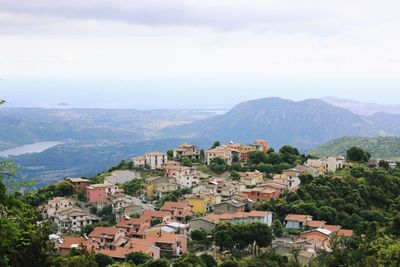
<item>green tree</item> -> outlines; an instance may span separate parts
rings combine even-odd
[[[144,265],[143,263],[143,267],[170,267],[170,262],[168,260],[164,259],[160,259],[156,260],[151,260],[147,262]]]
[[[102,254],[96,254],[95,253],[94,258],[96,262],[98,267],[105,267],[109,265],[114,263],[114,261],[110,256]]]
[[[212,146],[211,149],[213,149],[220,146],[220,142],[219,141],[215,141]]]
[[[162,223],[162,219],[160,218],[155,218],[150,221],[150,226],[152,227],[161,223]]]
[[[263,152],[259,151],[252,151],[250,152],[249,153],[248,164],[255,164],[266,163],[267,159],[267,155]]]
[[[283,227],[282,223],[278,220],[276,220],[272,223],[272,224],[271,228],[272,226],[273,235],[276,237],[282,237],[284,228]]]
[[[141,187],[144,183],[144,179],[136,179],[129,181],[123,184],[122,187],[124,189],[125,193],[132,196],[136,196],[138,193]]]
[[[81,229],[81,233],[79,233],[83,236],[84,235],[89,235],[96,227],[96,225],[94,224],[90,224],[83,226]]]
[[[400,237],[400,216],[399,214],[395,216],[392,220],[392,222],[390,226],[391,232],[391,233],[397,237]]]
[[[352,147],[346,152],[347,154],[347,159],[351,161],[358,162],[367,162],[371,156],[368,152],[365,151],[358,147]]]
[[[388,162],[384,160],[380,160],[378,164],[380,168],[389,169],[389,162]]]
[[[188,167],[192,167],[192,165],[193,165],[191,160],[189,158],[185,157],[184,156],[181,160],[182,165]]]
[[[233,259],[230,259],[226,260],[219,265],[219,267],[240,267],[239,263],[235,260]]]
[[[7,193],[7,188],[3,182],[8,177],[16,178],[16,169],[14,165],[8,162],[1,162],[0,165],[0,266],[8,267],[9,266],[52,266],[54,251],[54,244],[48,240],[50,226],[47,224],[42,225],[42,227],[38,227],[36,223],[39,219],[34,208],[25,202],[20,194],[15,194]]]
[[[194,254],[190,253],[186,253],[181,256],[175,261],[174,261],[172,266],[175,267],[206,267],[206,266],[203,260],[199,257]]]
[[[174,154],[173,150],[167,150],[167,152],[166,152],[168,160],[173,160],[174,158],[173,154]]]
[[[271,252],[268,252],[246,259],[242,265],[244,266],[251,267],[266,267],[264,266],[273,267],[289,267],[288,262],[289,262],[288,257],[277,254]]]
[[[247,225],[249,228],[250,237],[249,235],[250,244],[252,244],[254,240],[258,246],[261,247],[266,247],[270,245],[272,241],[272,232],[269,226],[258,222],[248,223]],[[246,227],[246,224],[242,225]]]
[[[232,225],[229,223],[221,223],[217,225],[216,226],[212,232],[213,239],[216,245],[220,247],[221,251],[226,249],[230,250],[234,247],[235,243]]]
[[[236,152],[234,155],[233,153],[232,159],[232,163],[236,163],[240,162],[240,159],[238,154]]]
[[[218,264],[217,263],[215,259],[211,255],[207,254],[202,254],[200,257],[204,263],[205,263],[206,267],[217,267]]]
[[[205,241],[203,240],[207,239],[207,232],[203,231],[205,230],[200,229],[198,230],[194,230],[190,232],[190,236],[192,240],[197,241]]]
[[[111,224],[114,224],[116,222],[116,218],[114,212],[113,214],[113,209],[111,205],[108,205],[104,207],[104,208],[97,212],[98,217],[99,216],[105,221]]]
[[[63,267],[75,267],[79,266],[86,267],[98,267],[98,265],[96,262],[94,255],[82,255],[80,256],[72,256],[61,258],[59,263],[58,266]],[[31,265],[25,265],[28,266],[33,266]]]
[[[290,154],[296,156],[300,155],[300,154],[297,148],[287,145],[286,145],[282,147],[281,147],[279,151],[279,153],[284,154]]]
[[[232,181],[233,180],[237,181],[240,180],[240,173],[236,172],[238,171],[233,171],[232,169],[231,174]]]
[[[133,252],[135,253],[131,253],[126,256],[126,261],[132,263],[136,265],[140,265],[145,263],[152,259],[149,255],[142,252]]]
[[[217,157],[215,158],[213,158],[210,162],[210,169],[214,172],[218,174],[220,174],[228,170],[229,168],[228,164],[227,163],[224,159]]]
[[[126,262],[120,262],[118,263],[114,263],[110,265],[106,266],[109,267],[135,267],[131,265],[133,264],[131,264]]]

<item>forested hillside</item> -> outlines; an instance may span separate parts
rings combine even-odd
[[[341,155],[346,155],[346,150],[354,146],[360,147],[364,150],[368,151],[373,159],[400,160],[400,137],[380,137],[382,136],[374,137],[364,137],[354,136],[352,137],[343,137],[333,140],[314,149],[308,152],[309,154],[314,155],[319,157],[323,157]]]

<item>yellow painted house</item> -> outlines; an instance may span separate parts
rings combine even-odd
[[[204,214],[208,211],[209,211],[211,207],[215,204],[216,200],[214,196],[210,194],[204,194],[202,195],[192,195],[187,198],[188,203],[193,207],[192,211],[197,214]]]

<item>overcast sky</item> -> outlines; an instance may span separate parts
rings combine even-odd
[[[54,106],[61,102],[69,103],[73,107],[172,108],[227,108],[239,101],[262,97],[279,96],[296,100],[329,95],[353,98],[363,101],[400,104],[400,1],[338,0],[334,1],[310,0],[199,0],[195,1],[153,0],[0,0],[0,94],[13,106]]]

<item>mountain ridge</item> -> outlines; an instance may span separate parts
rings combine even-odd
[[[181,125],[177,127],[172,126],[162,129],[161,132],[168,137],[180,135],[182,137],[197,137],[207,135],[209,138],[220,139],[220,141],[228,141],[231,139],[238,142],[250,142],[254,139],[259,138],[264,138],[269,140],[273,147],[279,147],[283,145],[288,144],[296,146],[303,150],[306,150],[335,138],[346,135],[350,136],[355,135],[368,136],[385,134],[386,135],[393,134],[392,132],[388,132],[387,127],[383,129],[376,126],[374,121],[365,117],[327,103],[319,99],[310,99],[299,101],[295,101],[274,97],[246,101],[235,105],[231,110],[224,114],[186,124]]]

